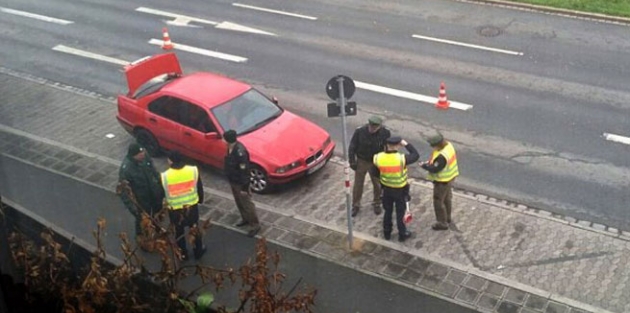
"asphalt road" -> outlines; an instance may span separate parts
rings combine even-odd
[[[226,1],[187,1],[186,5],[165,1],[68,1],[2,0],[0,14],[1,66],[110,96],[126,90],[118,62],[131,61],[162,50],[148,41],[162,38],[161,28],[168,26],[172,42],[246,58],[246,62],[235,62],[177,50],[186,71],[214,71],[249,82],[280,99],[282,105],[313,120],[330,131],[338,142],[342,139],[339,122],[325,117],[325,84],[333,75],[344,74],[363,84],[352,98],[359,103],[360,116],[350,118],[350,129],[361,124],[370,113],[386,115],[389,127],[420,147],[424,157],[428,156],[429,148],[422,139],[431,129],[439,129],[457,145],[462,176],[457,182],[460,187],[624,229],[630,229],[630,219],[627,214],[629,170],[629,146],[604,139],[604,133],[630,136],[626,114],[630,104],[630,87],[627,83],[630,71],[630,34],[629,27],[457,1],[398,1],[394,4],[380,1],[269,1],[247,4],[301,15],[286,15],[246,7]],[[436,97],[440,81],[445,81],[450,100],[472,105],[470,110],[436,111],[432,104],[401,97],[401,91]],[[38,19],[11,11],[6,8],[62,19],[71,23]],[[236,31],[234,23],[275,35]],[[117,59],[106,61],[85,57],[85,51]],[[388,94],[371,90],[367,84],[396,89]],[[468,44],[464,46],[438,42],[428,37]],[[188,26],[166,25],[170,19]],[[84,51],[81,57],[64,51]]]
[[[98,217],[105,218],[107,225],[103,240],[106,250],[109,254],[120,258],[118,234],[122,232],[133,233],[133,223],[117,196],[112,192],[80,182],[68,177],[53,173],[12,158],[0,155],[0,168],[4,169],[0,174],[0,191],[4,199],[8,198],[72,234],[94,245],[95,241],[92,235]],[[316,288],[317,292],[315,312],[351,312],[360,313],[393,311],[398,312],[435,312],[466,313],[475,311],[423,293],[299,252],[269,243],[269,251],[278,251],[281,256],[279,271],[288,277],[282,290],[287,291],[301,278],[302,282],[300,286]],[[255,241],[242,234],[217,226],[209,228],[203,240],[209,250],[202,260],[205,264],[219,268],[238,267],[246,263],[254,254]],[[236,290],[216,293],[218,303],[235,305]],[[182,288],[189,291],[199,286],[199,282],[194,279],[187,279],[182,284]],[[156,261],[146,254],[149,264]],[[209,292],[214,292],[214,288],[208,288]],[[33,191],[38,195],[33,197]]]

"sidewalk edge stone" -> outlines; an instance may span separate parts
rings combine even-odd
[[[611,311],[610,311],[590,305],[559,295],[555,294],[551,294],[550,300],[551,300],[565,304],[579,309],[584,310],[595,313],[616,313]]]

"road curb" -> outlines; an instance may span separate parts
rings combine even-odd
[[[475,3],[501,7],[516,9],[527,11],[537,12],[555,15],[592,21],[609,23],[626,26],[630,25],[630,18],[620,17],[603,14],[586,12],[566,9],[549,7],[545,6],[509,1],[495,0],[456,0],[454,1],[466,3]]]

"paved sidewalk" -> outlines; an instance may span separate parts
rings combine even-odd
[[[338,159],[333,159],[331,163],[318,173],[274,194],[255,196],[264,226],[263,236],[271,240],[407,286],[428,293],[486,312],[630,312],[630,269],[625,268],[630,256],[630,236],[626,232],[565,217],[556,217],[549,213],[531,208],[461,191],[454,193],[454,217],[456,228],[446,232],[434,232],[429,228],[433,220],[430,183],[414,180],[412,188],[414,220],[410,228],[416,232],[415,236],[403,244],[382,239],[382,216],[375,216],[367,204],[354,220],[356,243],[353,252],[347,248],[345,198],[341,166]],[[113,191],[117,178],[117,167],[130,139],[114,119],[115,105],[110,99],[0,68],[0,152],[76,178]],[[208,188],[210,211],[204,215],[221,224],[232,225],[238,218],[227,184],[214,170],[204,170],[203,179]],[[370,184],[366,184],[365,200],[370,198]],[[113,139],[105,138],[108,133],[115,135]],[[164,160],[159,160],[160,167],[165,167]]]

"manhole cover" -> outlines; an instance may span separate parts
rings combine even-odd
[[[495,26],[481,26],[483,27],[479,27],[477,31],[481,36],[488,37],[495,37],[501,34],[501,29]]]

